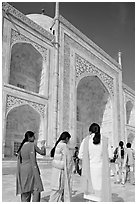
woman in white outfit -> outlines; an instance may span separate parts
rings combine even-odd
[[[89,135],[85,138],[83,140],[80,146],[78,158],[82,160],[82,186],[84,193],[84,198],[91,201],[106,202],[111,202],[111,196],[110,177],[109,164],[108,151],[107,138],[101,138],[100,131],[100,127],[98,124],[94,123],[89,127]]]

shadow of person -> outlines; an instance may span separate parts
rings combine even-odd
[[[83,193],[80,193],[73,196],[72,194],[71,202],[87,202],[87,200],[83,198]],[[123,198],[119,197],[118,194],[114,193],[112,195],[112,202],[124,202]],[[44,197],[42,197],[40,202],[48,202],[49,201],[50,195]]]
[[[86,201],[83,197],[83,193],[79,193],[81,194],[78,194],[74,196],[72,196],[71,201],[72,202],[86,202]],[[49,202],[50,196],[49,194],[48,196],[42,197],[40,202]]]
[[[118,196],[118,194],[114,193],[112,193],[112,202],[124,202],[123,198]]]
[[[86,201],[83,197],[83,193],[78,193],[80,194],[77,194],[73,196],[72,195],[71,202],[86,202]]]
[[[50,195],[47,196],[43,197],[42,197],[40,201],[41,202],[48,202],[50,198]]]

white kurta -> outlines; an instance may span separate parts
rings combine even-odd
[[[94,195],[92,194],[84,194],[84,198],[89,200],[100,201],[101,201],[101,197],[100,193],[102,186],[102,141],[101,143],[97,145],[93,144],[93,136],[92,134],[89,140],[89,150],[90,166],[91,180],[93,187],[93,188],[96,193]],[[80,147],[79,152],[78,158],[79,157],[81,159],[83,158],[83,154],[84,140],[83,140]]]

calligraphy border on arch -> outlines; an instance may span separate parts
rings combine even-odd
[[[37,51],[38,49],[38,51],[43,57],[46,62],[47,58],[47,49],[36,43],[25,36],[21,34],[20,34],[16,31],[12,29],[11,30],[11,45],[16,43],[17,42],[23,43],[24,42],[32,44]]]
[[[7,95],[6,106],[6,113],[11,110],[11,109],[15,107],[19,107],[21,105],[29,105],[33,108],[44,118],[45,114],[45,105],[34,102],[27,100],[16,97],[15,96]]]
[[[76,77],[76,81],[82,74],[87,73],[91,73],[98,76],[100,78],[101,78],[104,83],[105,83],[112,94],[113,96],[114,94],[113,88],[114,90],[113,83],[113,78],[108,75],[99,69],[94,65],[89,62],[77,54],[75,52],[75,67]]]

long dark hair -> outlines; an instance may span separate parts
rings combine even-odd
[[[59,138],[56,142],[50,153],[50,156],[53,157],[54,157],[56,147],[59,142],[63,140],[66,140],[66,138],[70,139],[71,137],[71,135],[66,131],[62,133]]]
[[[100,126],[96,123],[95,123],[91,124],[91,126],[89,128],[89,132],[94,133],[95,133],[95,135],[93,139],[93,144],[99,144],[101,139],[100,128]]]
[[[121,142],[120,140],[119,145],[121,148],[121,158],[124,158],[124,144],[122,140]]]
[[[17,151],[17,155],[19,153],[21,149],[25,142],[28,142],[28,138],[34,136],[34,132],[31,131],[27,131],[25,134],[25,136],[21,143],[21,144],[18,150]]]

